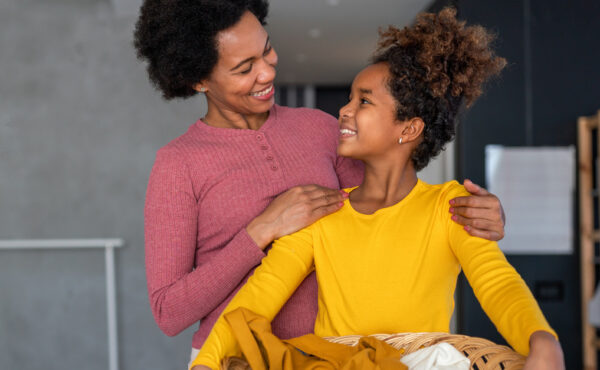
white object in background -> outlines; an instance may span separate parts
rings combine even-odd
[[[440,153],[437,157],[433,158],[425,168],[418,172],[418,178],[430,184],[439,184],[456,179],[454,168],[454,161],[455,143],[451,142],[446,145],[446,149]]]
[[[507,220],[505,238],[498,243],[500,247],[505,253],[520,254],[571,254],[573,250],[573,208],[575,180],[575,147],[504,147],[496,145],[488,145],[485,152],[486,160],[486,183],[489,191],[499,197],[505,210]]]
[[[408,366],[410,370],[470,370],[470,361],[454,347],[447,343],[439,343],[434,345],[424,348],[410,354],[406,355],[401,358],[401,362]]]
[[[107,330],[108,334],[109,370],[119,370],[119,360],[118,345],[116,288],[114,250],[116,248],[122,247],[125,242],[121,239],[31,239],[29,240],[0,240],[0,250],[20,250],[43,249],[77,249],[104,248],[105,252],[106,301],[107,305]]]
[[[600,329],[600,284],[596,289],[595,293],[592,299],[588,304],[589,322],[592,325]]]

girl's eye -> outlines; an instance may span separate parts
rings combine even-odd
[[[272,50],[272,46],[270,44],[265,50],[263,55],[265,56],[269,54]]]

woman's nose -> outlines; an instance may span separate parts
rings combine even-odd
[[[276,66],[278,61],[278,57],[274,50],[271,50],[271,52],[263,58],[263,63],[261,63],[261,69],[257,78],[259,83],[266,83],[270,82],[274,80],[276,75]]]

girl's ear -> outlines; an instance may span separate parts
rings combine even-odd
[[[414,117],[403,123],[404,127],[402,131],[402,138],[404,143],[411,142],[418,139],[422,134],[425,124],[423,120],[418,117]]]

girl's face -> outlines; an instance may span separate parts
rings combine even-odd
[[[352,85],[349,103],[340,109],[339,113],[340,131],[340,137],[337,151],[339,155],[364,160],[381,157],[395,153],[394,149],[399,147],[398,141],[401,136],[401,131],[403,127],[396,118],[396,106],[395,100],[388,90],[389,69],[386,63],[378,63],[369,66],[362,70],[355,78]]]
[[[209,105],[221,112],[248,115],[266,113],[274,103],[274,88],[273,83],[276,73],[275,69],[278,59],[277,55],[270,43],[268,35],[258,20],[251,12],[247,11],[236,25],[220,32],[217,36],[219,59],[213,71],[208,79],[195,86],[198,91],[202,87],[207,88],[206,95]]]

